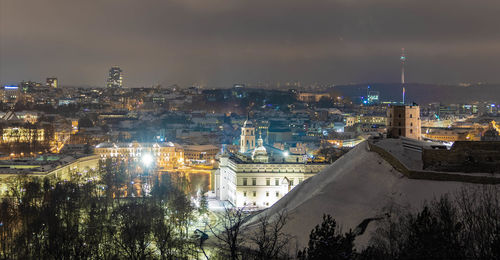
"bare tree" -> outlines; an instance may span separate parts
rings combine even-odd
[[[456,203],[459,210],[459,219],[464,227],[463,238],[468,244],[468,256],[473,258],[484,259],[495,255],[500,258],[499,242],[500,240],[500,187],[488,185],[478,187],[463,187],[456,195]]]
[[[288,258],[288,250],[289,242],[292,237],[283,231],[289,217],[286,211],[282,209],[273,219],[267,214],[262,214],[259,218],[256,229],[255,229],[249,239],[257,246],[256,255],[256,259],[284,259]]]
[[[208,225],[211,232],[219,241],[226,254],[229,259],[235,260],[239,258],[242,246],[244,239],[242,235],[244,231],[243,225],[245,220],[244,208],[230,208],[226,207],[224,211],[221,214],[217,224],[213,226],[214,225]]]

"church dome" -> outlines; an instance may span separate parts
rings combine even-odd
[[[255,148],[254,152],[254,156],[257,155],[267,155],[267,150],[264,146],[260,146],[256,148]]]

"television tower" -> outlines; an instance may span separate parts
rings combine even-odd
[[[400,57],[401,63],[401,82],[403,90],[402,103],[405,104],[405,68],[406,56],[404,48],[402,48],[402,53]]]

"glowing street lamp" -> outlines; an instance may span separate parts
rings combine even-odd
[[[144,166],[148,167],[153,163],[153,159],[154,160],[152,155],[148,153],[147,153],[143,155],[141,161],[142,159],[142,162]]]

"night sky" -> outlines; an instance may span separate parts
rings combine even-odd
[[[118,65],[124,70],[126,87],[178,84],[182,85],[201,84],[211,87],[227,87],[239,82],[246,83],[295,81],[340,84],[370,82],[398,82],[400,78],[399,55],[403,46],[407,51],[407,82],[455,84],[461,82],[500,82],[500,0],[253,0],[249,1],[231,0],[106,0],[75,1],[61,0],[0,0],[0,83],[7,84],[27,80],[44,81],[46,77],[57,76],[62,85],[104,86],[109,66]]]

